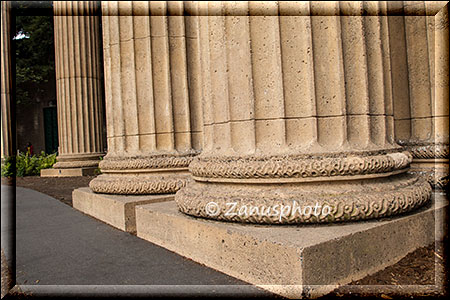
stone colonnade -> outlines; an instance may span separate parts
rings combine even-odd
[[[184,16],[185,12],[194,9],[195,5],[189,2],[176,1],[142,2],[135,1],[129,2],[111,1],[102,3],[106,106],[108,153],[99,165],[103,174],[90,182],[90,188],[97,193],[134,195],[174,193],[186,184],[188,177],[188,165],[202,148],[202,135],[200,69],[198,45],[198,26],[194,17]]]
[[[224,220],[264,223],[292,223],[355,220],[387,216],[414,209],[429,200],[430,188],[416,175],[434,170],[431,164],[440,163],[439,175],[430,181],[439,187],[445,184],[444,174],[448,165],[448,81],[448,14],[443,10],[438,17],[385,17],[390,4],[383,2],[346,3],[266,3],[256,2],[218,3],[217,2],[102,2],[108,153],[100,165],[103,174],[89,183],[93,192],[126,195],[172,193],[185,186],[175,197],[180,210],[191,215]],[[102,114],[100,72],[99,18],[93,2],[55,2],[55,38],[60,152],[55,168],[96,167],[102,152]],[[281,219],[265,216],[253,218],[229,218],[224,215],[225,202],[232,198],[242,205],[273,206],[295,201],[302,205],[328,205],[333,210],[326,216],[306,215]],[[8,32],[2,24],[2,112],[8,92],[4,67],[8,65],[4,35]],[[206,204],[212,201],[222,204],[219,211],[206,211]],[[407,4],[404,13],[413,13],[419,4]],[[4,127],[2,122],[2,157],[4,149]],[[413,175],[405,174],[412,162]],[[189,171],[193,179],[188,185]]]
[[[259,223],[317,223],[367,219],[393,215],[415,209],[430,200],[431,187],[422,177],[405,174],[413,157],[395,143],[388,22],[387,17],[376,14],[386,14],[386,2],[348,3],[263,3],[259,2],[219,3],[203,3],[200,11],[210,16],[200,18],[200,40],[202,64],[202,80],[204,92],[204,147],[202,152],[189,166],[194,180],[176,194],[175,199],[180,210],[186,214],[220,220]],[[295,201],[299,207],[319,208],[301,213],[276,214],[276,207],[289,204],[293,210]],[[261,212],[248,215],[225,213],[234,202],[237,208],[259,208]],[[262,207],[274,209],[269,213],[261,214]],[[303,17],[284,16],[294,12]],[[370,16],[360,17],[365,9]]]
[[[11,87],[11,72],[10,49],[10,1],[2,1],[1,4],[1,115],[1,159],[2,161],[13,154],[11,140],[12,136],[11,127],[11,116],[10,105],[11,93],[10,95]]]
[[[449,105],[448,101],[449,85],[449,62],[448,58],[449,44],[449,27],[448,10],[443,9],[436,15],[438,10],[434,11],[435,2],[410,2],[404,6],[404,16],[398,16],[390,17],[391,41],[393,55],[392,63],[395,124],[395,133],[397,141],[413,154],[413,160],[411,167],[411,172],[426,177],[435,188],[444,188],[448,183],[449,127]]]
[[[88,168],[95,169],[98,165],[99,159],[103,154],[102,128],[103,124],[101,69],[101,53],[100,18],[97,13],[98,3],[91,1],[54,1],[55,66],[57,86],[59,154],[54,169],[71,169]]]

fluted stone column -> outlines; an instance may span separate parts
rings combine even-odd
[[[7,157],[12,156],[11,131],[11,117],[10,106],[11,96],[10,92],[11,88],[11,72],[10,49],[10,1],[2,1],[1,4],[1,115],[1,158],[2,162]]]
[[[187,2],[142,2],[138,1],[124,2],[102,2],[105,74],[108,153],[100,164],[102,175],[91,181],[90,188],[98,193],[134,195],[174,193],[186,184],[188,177],[188,166],[194,156],[199,153],[202,143],[201,127],[200,60],[199,62],[197,18],[184,16],[185,11],[196,8],[194,4]]]
[[[372,2],[307,3],[265,2],[214,3],[202,4],[203,15],[211,15],[200,19],[200,38],[202,65],[202,83],[205,91],[204,106],[204,150],[189,166],[194,180],[177,193],[175,198],[180,211],[190,215],[220,220],[259,223],[318,223],[368,219],[394,215],[415,209],[430,200],[431,186],[423,179],[406,173],[412,158],[409,152],[405,152],[395,143],[390,68],[389,31],[386,17],[375,16],[380,12],[386,13],[386,3]],[[303,214],[297,212],[281,217],[275,210],[283,205],[295,206],[294,201],[302,208]],[[259,207],[259,213],[226,214],[232,202],[239,208]],[[271,208],[272,216],[260,212]],[[364,10],[373,16],[360,17]],[[287,16],[295,14],[303,17]]]
[[[449,120],[448,87],[449,83],[448,74],[449,70],[448,51],[449,47],[448,10],[444,8],[442,3],[436,2],[406,2],[404,8],[405,16],[390,17],[391,33],[391,46],[394,50],[392,58],[394,82],[393,90],[394,94],[395,133],[397,141],[413,154],[413,161],[411,165],[411,172],[426,177],[435,188],[444,188],[448,183],[449,163]]]
[[[90,174],[97,168],[100,157],[104,154],[102,136],[103,125],[101,70],[100,49],[101,51],[100,20],[98,13],[98,3],[91,1],[54,1],[54,11],[55,63],[57,86],[58,126],[59,152],[56,163],[53,168],[58,170],[61,175],[85,175],[87,170]],[[50,176],[55,174],[50,172]]]

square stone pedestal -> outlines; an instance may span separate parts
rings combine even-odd
[[[125,196],[119,195],[99,194],[93,193],[90,188],[86,187],[86,188],[75,189],[72,194],[73,207],[78,210],[84,213],[92,216],[104,222],[124,231],[132,233],[136,233],[136,221],[135,206],[139,204],[145,204],[173,200],[174,194],[166,195]]]
[[[351,223],[326,225],[276,226],[241,224],[221,222],[191,217],[179,212],[174,201],[136,206],[136,222],[137,236],[212,268],[262,288],[289,298],[315,297],[328,293],[339,285],[344,285],[378,271],[397,262],[407,254],[422,246],[426,246],[434,242],[436,235],[442,235],[441,231],[435,229],[443,226],[441,218],[448,200],[441,194],[437,194],[432,203],[412,213],[385,219]]]
[[[40,173],[41,178],[42,177],[69,177],[88,176],[95,175],[95,170],[98,168],[78,168],[62,169],[58,169],[50,168],[48,169],[42,169]]]

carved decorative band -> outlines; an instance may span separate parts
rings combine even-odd
[[[188,179],[188,175],[171,176],[171,177],[166,176],[162,177],[130,176],[120,176],[114,177],[106,175],[100,175],[89,183],[91,190],[97,193],[128,195],[166,194],[176,193],[181,188],[185,186]]]
[[[150,169],[180,168],[187,168],[195,156],[197,154],[190,154],[181,156],[169,155],[162,155],[146,157],[137,157],[115,158],[106,158],[101,161],[99,165],[102,171],[105,170],[127,170]]]
[[[243,158],[237,157],[196,157],[188,167],[193,176],[197,178],[229,178],[238,179],[259,178],[263,179],[272,178],[301,178],[361,175],[390,172],[407,168],[412,161],[412,157],[410,153],[406,151],[393,153],[368,155],[364,156],[355,154],[346,156],[337,157],[315,156],[290,156],[282,157],[278,156],[266,157],[247,157]]]
[[[450,149],[448,144],[404,144],[405,148],[410,151],[414,158],[419,159],[428,159],[441,158],[445,159],[445,158],[449,159],[449,149]]]
[[[431,198],[431,186],[424,178],[401,176],[394,179],[390,179],[369,188],[365,186],[358,189],[354,188],[347,192],[349,188],[343,184],[342,189],[346,193],[331,192],[318,188],[318,192],[304,192],[300,189],[280,190],[276,188],[268,189],[258,192],[245,186],[237,188],[229,185],[219,184],[204,184],[195,182],[182,189],[176,194],[175,199],[180,211],[189,215],[224,221],[251,223],[272,224],[328,223],[347,221],[364,220],[396,215],[413,210],[425,204]],[[304,207],[303,214],[297,210],[293,213],[285,214],[280,218],[281,211],[294,201],[298,203],[299,207]],[[313,208],[317,205],[330,207],[327,213],[323,211],[316,214],[310,209],[306,211],[307,207]],[[278,208],[278,214],[274,214],[276,205]],[[260,213],[249,213],[253,210]],[[273,208],[269,214],[269,208]],[[294,209],[292,205],[290,209]]]
[[[440,190],[445,190],[448,188],[449,182],[450,181],[449,174],[441,174],[437,173],[439,174],[434,174],[429,177],[428,180],[435,189]]]
[[[430,169],[428,170],[412,171],[409,173],[414,174],[415,174],[424,178],[431,184],[434,189],[439,190],[445,190],[448,186],[450,180],[450,176],[448,172],[438,171],[433,170],[435,169]]]

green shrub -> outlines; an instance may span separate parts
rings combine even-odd
[[[29,176],[33,176],[40,175],[40,170],[42,169],[51,168],[56,161],[57,153],[47,155],[43,150],[40,155],[33,155],[31,156],[27,153],[20,153],[15,157],[16,161],[16,168],[15,172],[17,177]],[[5,177],[10,177],[14,175],[14,168],[13,170],[14,162],[14,157],[8,157],[2,165],[1,175]]]
[[[102,174],[100,167],[97,167],[94,171],[94,175],[95,175],[97,176]],[[103,160],[103,156],[100,156],[99,159],[101,161]]]
[[[35,174],[35,169],[37,160],[35,156],[31,156],[27,153],[19,153],[19,154],[16,158],[16,175],[17,177],[30,176]]]
[[[52,168],[53,166],[56,162],[56,158],[57,154],[55,153],[47,155],[42,151],[40,156],[38,158],[38,164],[37,168],[38,174],[40,174],[40,170],[43,169]]]
[[[12,156],[10,157],[8,157],[2,162],[1,167],[1,177],[12,177],[14,173],[14,157]]]

